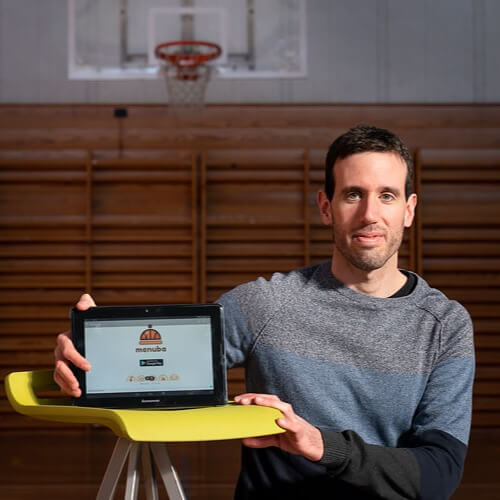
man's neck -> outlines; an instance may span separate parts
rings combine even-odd
[[[382,298],[390,297],[406,284],[407,278],[404,274],[400,272],[397,266],[397,253],[390,258],[383,267],[372,271],[367,271],[357,268],[345,259],[339,252],[334,250],[332,261],[332,274],[346,286],[358,292],[375,297]]]

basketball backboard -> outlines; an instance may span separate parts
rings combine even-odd
[[[176,40],[199,40],[217,43],[222,49],[222,55],[213,63],[217,70],[213,75],[220,78],[286,78],[303,77],[307,75],[306,41],[306,0],[68,0],[68,73],[70,79],[144,79],[157,77],[158,63],[154,55],[154,49],[159,43]]]

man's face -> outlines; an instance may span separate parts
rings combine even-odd
[[[352,155],[337,161],[334,166],[335,190],[331,203],[327,199],[325,194],[321,192],[318,199],[322,219],[325,224],[332,226],[336,250],[349,262],[358,269],[370,271],[383,267],[391,258],[397,263],[397,252],[401,244],[405,227],[409,227],[413,220],[416,201],[416,195],[412,194],[407,201],[405,197],[405,184],[407,169],[406,164],[397,154],[384,152],[366,152]]]

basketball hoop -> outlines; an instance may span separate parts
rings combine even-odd
[[[192,109],[197,110],[203,108],[206,87],[211,73],[211,67],[208,63],[221,55],[221,47],[215,43],[203,41],[186,41],[182,40],[162,43],[155,48],[155,56],[161,61],[161,70],[166,83],[169,100],[169,106],[172,110],[185,109]]]

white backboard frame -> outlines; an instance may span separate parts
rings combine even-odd
[[[245,70],[239,69],[235,71],[227,67],[227,53],[225,49],[228,45],[228,33],[227,26],[229,21],[226,9],[219,7],[154,7],[149,9],[148,16],[148,24],[153,33],[148,32],[147,49],[147,55],[148,65],[141,67],[103,67],[99,68],[76,63],[77,50],[76,45],[76,27],[75,23],[76,9],[76,0],[67,0],[68,8],[68,78],[72,80],[131,80],[136,79],[140,80],[155,79],[159,77],[158,72],[159,63],[150,64],[153,50],[151,46],[154,42],[154,21],[152,21],[153,11],[160,12],[198,11],[202,10],[223,12],[220,16],[221,22],[221,42],[223,53],[218,60],[213,62],[217,71],[213,71],[213,78],[232,79],[277,79],[302,78],[307,77],[308,72],[307,63],[307,23],[306,0],[297,0],[299,7],[299,44],[298,69],[294,71],[284,69],[272,70]]]

